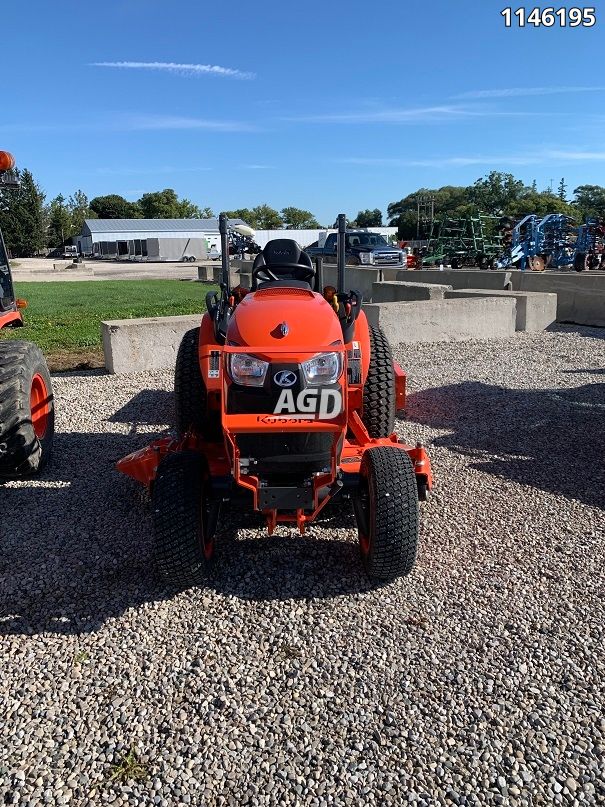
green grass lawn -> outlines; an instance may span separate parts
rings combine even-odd
[[[202,313],[205,309],[205,296],[211,285],[173,280],[115,281],[47,282],[26,282],[17,284],[16,293],[27,300],[28,306],[23,312],[26,328],[0,330],[0,339],[7,338],[27,339],[38,344],[49,360],[50,369],[69,369],[80,366],[103,366],[100,326],[101,320]]]

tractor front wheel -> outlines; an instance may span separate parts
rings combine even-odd
[[[207,471],[203,458],[198,452],[189,451],[169,454],[160,463],[152,492],[154,555],[157,568],[164,581],[181,589],[205,584],[215,558],[214,536],[221,502],[210,499],[208,494]]]
[[[363,455],[360,472],[360,489],[354,500],[362,561],[369,577],[374,581],[389,581],[408,574],[413,568],[417,551],[419,524],[418,488],[411,460],[405,451],[392,447],[368,448]]]
[[[199,341],[200,327],[186,331],[183,337],[177,354],[175,370],[175,396],[176,424],[178,433],[180,437],[189,432],[193,432],[210,440],[219,440],[221,436],[220,421],[218,414],[208,411],[207,391],[202,375],[199,360]]]
[[[40,349],[33,343],[17,340],[3,342],[0,346],[0,477],[7,478],[27,477],[42,470],[51,456],[54,434],[54,403],[51,379],[46,362]]]
[[[395,394],[395,375],[391,350],[389,343],[383,331],[378,327],[369,326],[370,344],[370,361],[368,373],[363,390],[363,404],[361,417],[370,437],[376,438],[390,436],[394,429],[396,401]]]

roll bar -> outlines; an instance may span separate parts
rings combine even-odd
[[[346,253],[345,233],[346,229],[346,217],[344,213],[338,214],[337,223],[338,230],[337,235],[337,281],[338,291],[341,292],[345,289],[345,275]]]
[[[228,219],[225,213],[219,214],[219,230],[221,241],[221,287],[227,296],[229,296],[230,274],[229,248],[228,231]]]

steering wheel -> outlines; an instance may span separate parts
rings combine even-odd
[[[284,265],[283,268],[288,270],[289,274],[297,274],[293,277],[285,278],[277,274],[265,265],[253,269],[252,276],[257,282],[281,281],[288,279],[293,279],[305,282],[311,282],[315,275],[314,268],[304,264],[295,263]]]

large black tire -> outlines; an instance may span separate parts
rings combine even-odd
[[[587,267],[587,255],[584,253],[576,253],[574,257],[574,264],[573,264],[575,272],[580,272],[584,271]]]
[[[206,425],[207,395],[199,364],[198,349],[200,327],[186,331],[180,344],[176,359],[175,376],[175,402],[177,431],[181,437],[190,430],[202,435]]]
[[[362,561],[369,578],[374,581],[388,581],[408,574],[413,568],[417,552],[419,525],[418,489],[412,462],[404,450],[393,447],[378,447],[365,450],[362,458],[359,494],[353,499],[358,528]]]
[[[204,584],[207,580],[215,559],[214,534],[220,506],[218,502],[212,502],[207,493],[207,474],[204,459],[198,452],[187,452],[170,453],[160,462],[152,493],[153,523],[153,542],[154,556],[157,568],[164,581],[181,589]]]
[[[54,403],[51,380],[47,365],[42,353],[36,344],[20,340],[10,341],[0,342],[0,478],[16,478],[29,476],[42,470],[51,457],[54,434]]]
[[[368,374],[363,389],[362,420],[371,437],[388,437],[394,430],[396,400],[395,389],[395,376],[391,348],[385,335],[379,327],[369,326],[370,344],[370,362]]]

